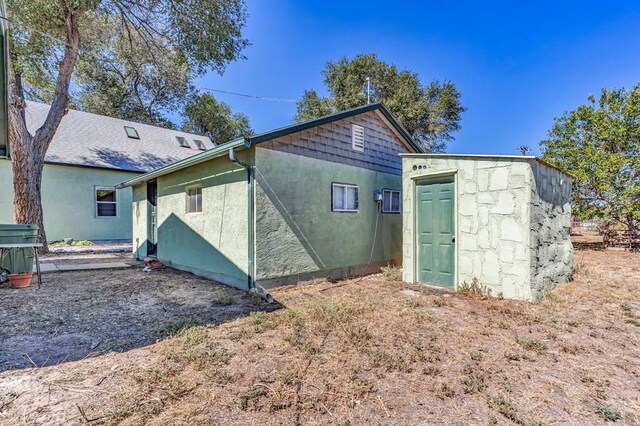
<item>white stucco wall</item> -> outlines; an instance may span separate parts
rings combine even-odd
[[[423,155],[403,156],[403,280],[415,283],[415,208],[414,201],[416,180],[445,175],[453,175],[455,180],[456,200],[456,286],[476,278],[495,295],[528,300],[538,300],[546,290],[570,276],[570,258],[571,248],[568,233],[564,231],[565,222],[570,223],[570,210],[566,210],[570,199],[570,182],[565,182],[562,190],[554,189],[564,174],[548,167],[543,170],[552,177],[536,179],[539,168],[536,160],[529,157],[502,157]],[[540,201],[539,192],[556,196],[553,209]],[[558,234],[553,241],[553,249],[546,248],[551,236]],[[551,210],[555,212],[553,219],[545,219]],[[549,261],[553,266],[545,266]]]

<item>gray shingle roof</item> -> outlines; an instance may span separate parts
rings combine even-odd
[[[163,128],[75,110],[69,110],[62,120],[45,157],[47,162],[141,172],[148,172],[202,152],[196,148],[195,139],[201,140],[208,150],[215,145],[206,137]],[[49,105],[27,101],[27,107],[25,111],[27,126],[32,134],[44,122],[49,109]],[[141,139],[128,138],[124,126],[135,127]],[[192,148],[181,147],[175,137],[183,136]]]

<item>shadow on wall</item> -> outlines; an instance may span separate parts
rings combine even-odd
[[[224,234],[224,227],[222,226],[215,246],[173,213],[160,224],[158,231],[158,242],[157,253],[158,259],[171,266],[244,290],[248,290],[248,282],[246,270],[237,265],[235,261],[229,258],[225,253],[233,255],[238,259],[246,259],[248,248],[246,244],[246,236],[239,236],[232,233]]]

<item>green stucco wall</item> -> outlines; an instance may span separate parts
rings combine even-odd
[[[371,264],[375,265],[401,259],[402,241],[402,218],[400,214],[380,214],[373,199],[374,190],[389,189],[401,189],[401,176],[257,147],[255,155],[256,173],[256,277],[258,282],[268,287],[290,281],[279,277],[299,278],[303,280],[330,275],[334,277],[362,273],[370,258],[378,215],[378,230]],[[331,182],[359,185],[359,211],[355,213],[331,212]]]
[[[114,186],[139,174],[134,173],[84,167],[45,164],[43,175],[42,200],[46,233],[49,241],[59,240],[70,237],[79,240],[131,240],[131,209],[132,193],[131,188],[120,189],[117,193],[117,217],[97,217],[95,210],[95,186]],[[12,223],[12,199],[13,195],[11,163],[7,160],[0,160],[0,223]]]
[[[158,222],[158,239],[157,258],[168,265],[208,277],[242,289],[247,289],[248,239],[248,190],[246,170],[233,163],[226,156],[202,163],[158,178],[158,198],[157,202]],[[139,185],[135,192],[135,205],[133,211],[133,241],[140,245],[147,239],[146,194]],[[186,192],[189,187],[202,186],[202,213],[186,213]],[[250,161],[251,151],[246,150],[238,153],[239,158]]]

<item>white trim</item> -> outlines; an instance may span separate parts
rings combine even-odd
[[[335,182],[331,184],[331,212],[359,212],[359,189],[358,185],[351,184],[347,184]],[[355,209],[340,209],[334,208],[334,200],[333,193],[335,187],[345,188],[345,202],[348,206],[347,200],[348,202],[347,196],[348,192],[346,190],[348,188],[355,188],[356,192],[356,203],[358,207]]]
[[[355,151],[364,152],[365,146],[365,128],[360,125],[351,123],[352,149]]]
[[[115,219],[119,218],[118,190],[115,186],[94,186],[93,198],[94,208],[94,214],[95,218],[100,219]],[[115,204],[115,216],[105,215],[99,215],[98,210],[98,203],[105,204]],[[113,191],[115,199],[115,201],[98,201],[97,196],[97,192],[101,190]]]

